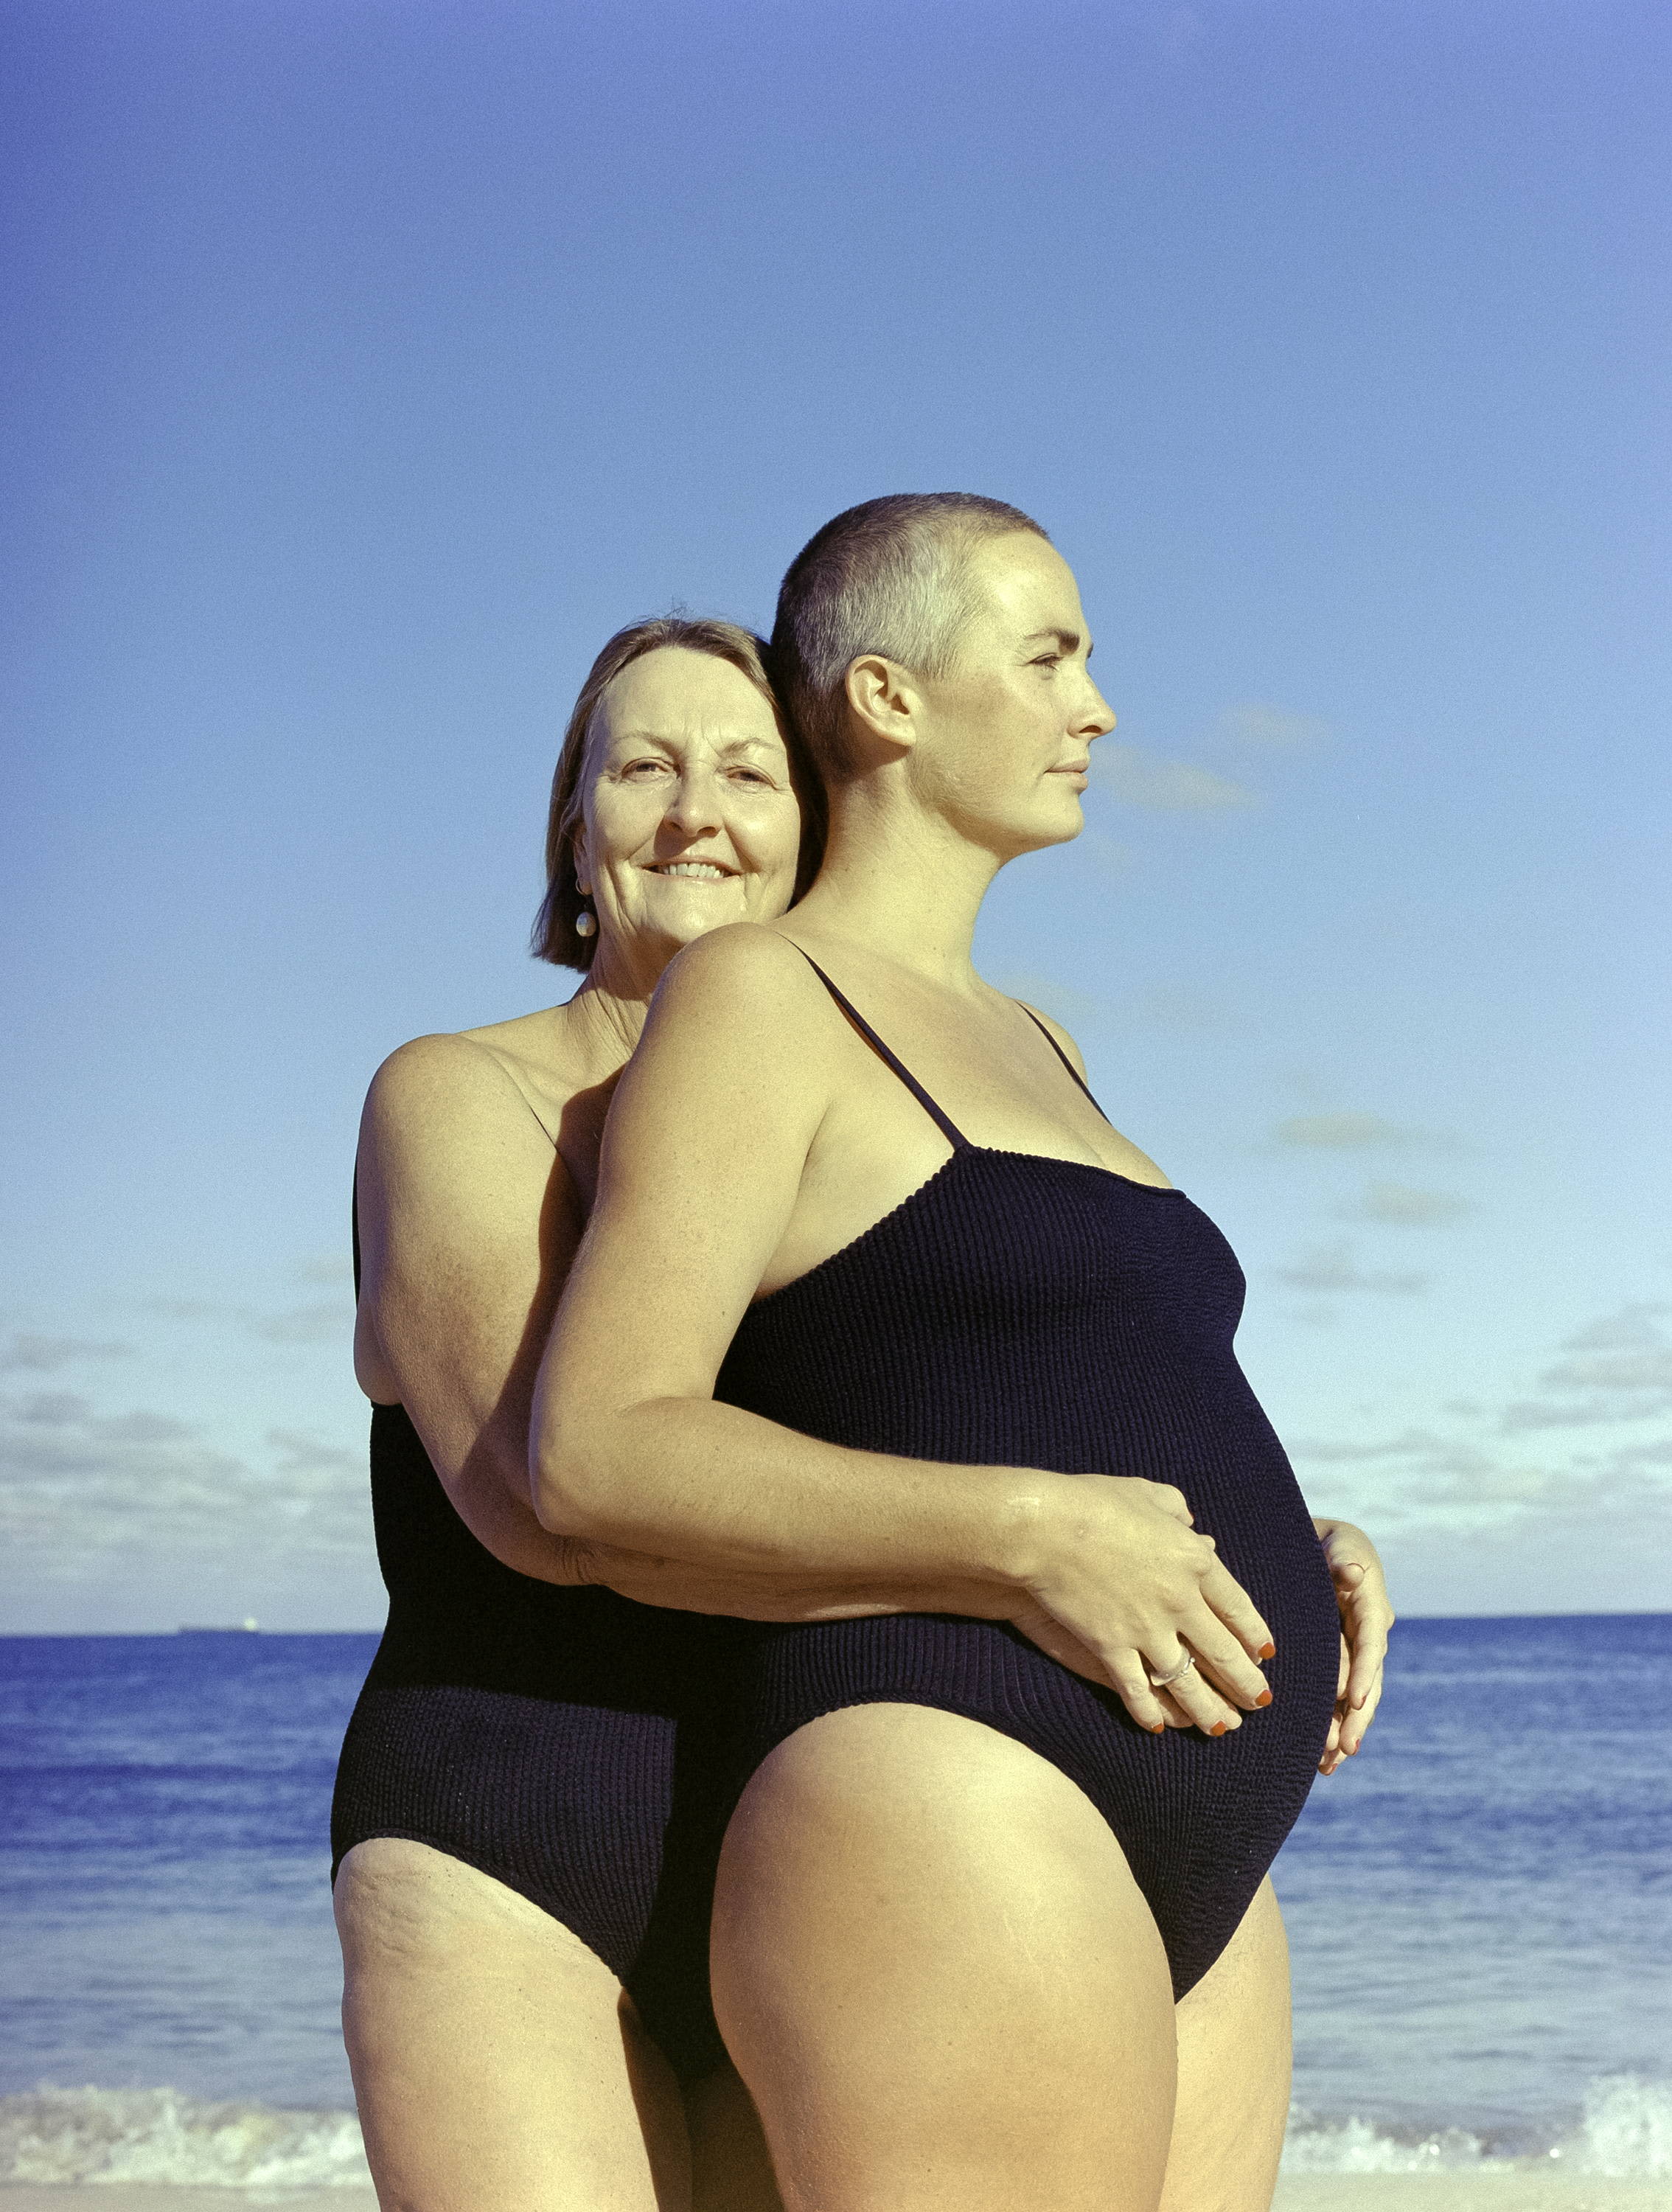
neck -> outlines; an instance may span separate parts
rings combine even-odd
[[[938,984],[967,988],[975,984],[971,945],[978,912],[1004,856],[970,842],[942,818],[927,813],[885,774],[856,780],[831,794],[827,853],[815,885],[788,916],[793,934],[828,934],[854,943]]]
[[[611,937],[600,939],[593,963],[580,989],[564,1009],[603,1073],[623,1064],[635,1048],[643,1029],[651,998],[675,946],[623,945]]]

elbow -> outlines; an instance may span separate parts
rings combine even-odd
[[[531,1427],[529,1473],[531,1504],[541,1526],[551,1534],[581,1540],[607,1540],[614,1532],[609,1522],[604,1459],[593,1425],[564,1413],[561,1407],[546,1401],[538,1407]]]

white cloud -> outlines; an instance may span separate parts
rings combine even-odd
[[[276,1310],[239,1304],[220,1304],[210,1300],[149,1299],[145,1310],[170,1320],[232,1322],[266,1342],[285,1345],[347,1344],[354,1326],[353,1304],[338,1298]]]
[[[249,1552],[362,1555],[370,1540],[365,1471],[360,1453],[309,1437],[278,1431],[268,1437],[268,1462],[259,1465],[221,1449],[201,1431],[169,1415],[143,1409],[116,1415],[99,1413],[84,1397],[42,1393],[0,1401],[0,1534],[9,1546],[58,1565],[135,1552],[213,1559]]]
[[[1220,719],[1223,730],[1237,743],[1275,752],[1312,749],[1327,741],[1330,735],[1329,725],[1317,718],[1299,714],[1268,704],[1249,703],[1228,709]]]
[[[0,1350],[0,1370],[52,1372],[64,1366],[87,1361],[108,1361],[133,1356],[134,1347],[125,1343],[33,1334],[17,1334],[8,1346]]]
[[[1420,1132],[1399,1126],[1374,1113],[1349,1110],[1291,1116],[1277,1124],[1273,1133],[1275,1141],[1283,1146],[1323,1150],[1343,1150],[1408,1146],[1424,1141]]]
[[[1599,1426],[1618,1422],[1634,1422],[1672,1413],[1672,1344],[1660,1319],[1665,1307],[1635,1303],[1602,1317],[1570,1338],[1561,1349],[1567,1354],[1540,1374],[1536,1395],[1505,1407],[1501,1424],[1506,1431]]]
[[[1277,1279],[1297,1289],[1324,1292],[1370,1292],[1383,1294],[1414,1294],[1427,1288],[1430,1279],[1426,1275],[1399,1271],[1379,1271],[1359,1267],[1349,1245],[1346,1241],[1312,1248],[1290,1264],[1274,1271]]]
[[[1537,1396],[1493,1408],[1471,1401],[1442,1408],[1450,1420],[1409,1426],[1389,1435],[1299,1439],[1290,1447],[1295,1461],[1326,1468],[1332,1493],[1345,1490],[1371,1526],[1385,1519],[1404,1530],[1424,1524],[1436,1529],[1535,1525],[1581,1543],[1589,1533],[1640,1528],[1645,1543],[1656,1539],[1672,1506],[1672,1431],[1593,1442],[1597,1428],[1672,1413],[1672,1349],[1651,1343],[1632,1349],[1566,1360],[1544,1370]],[[1655,1307],[1627,1307],[1582,1331],[1573,1343],[1610,1345],[1654,1328]]]
[[[1429,1226],[1452,1220],[1468,1211],[1468,1201],[1455,1194],[1407,1185],[1393,1181],[1372,1181],[1368,1184],[1359,1203],[1351,1211],[1359,1217],[1381,1223],[1403,1226]]]
[[[339,1255],[319,1255],[301,1262],[296,1270],[299,1279],[309,1284],[324,1287],[343,1287],[352,1284],[352,1264],[350,1256],[345,1253]]]
[[[1121,803],[1164,811],[1217,812],[1247,809],[1261,803],[1252,792],[1210,769],[1187,763],[1162,759],[1134,744],[1105,737],[1095,744],[1091,757],[1093,780]]]
[[[1672,1346],[1665,1346],[1572,1358],[1548,1369],[1541,1379],[1549,1387],[1565,1389],[1594,1389],[1632,1394],[1645,1391],[1672,1392]]]
[[[241,1309],[239,1317],[251,1333],[273,1344],[310,1345],[335,1341],[347,1344],[354,1326],[353,1309],[334,1299],[275,1313]]]
[[[1569,1351],[1608,1351],[1657,1347],[1666,1341],[1660,1318],[1672,1310],[1665,1304],[1633,1302],[1616,1310],[1568,1338],[1562,1349]]]

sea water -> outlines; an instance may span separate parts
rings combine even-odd
[[[1295,1959],[1296,2083],[1287,2161],[1292,2167],[1390,2171],[1551,2153],[1593,2172],[1672,2173],[1671,1615],[1401,1622],[1382,1713],[1360,1757],[1318,1785],[1275,1870]],[[0,2180],[313,2184],[365,2180],[337,2024],[337,1969],[328,1894],[327,1813],[336,1747],[375,1643],[370,1636],[223,1636],[0,1638]]]

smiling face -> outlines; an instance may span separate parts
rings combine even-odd
[[[922,798],[968,836],[1004,859],[1074,837],[1085,825],[1079,795],[1086,787],[1090,744],[1115,726],[1115,718],[1086,670],[1091,642],[1073,572],[1049,543],[1029,532],[1014,532],[979,540],[968,558],[975,610],[961,631],[951,667],[940,677],[912,678],[926,713],[910,760],[911,781]]]
[[[586,757],[584,817],[575,853],[577,881],[598,918],[599,981],[623,967],[638,975],[660,969],[682,946],[723,923],[772,919],[786,910],[794,892],[801,821],[783,738],[769,702],[740,669],[708,653],[665,645],[640,656],[611,681],[593,715]]]

